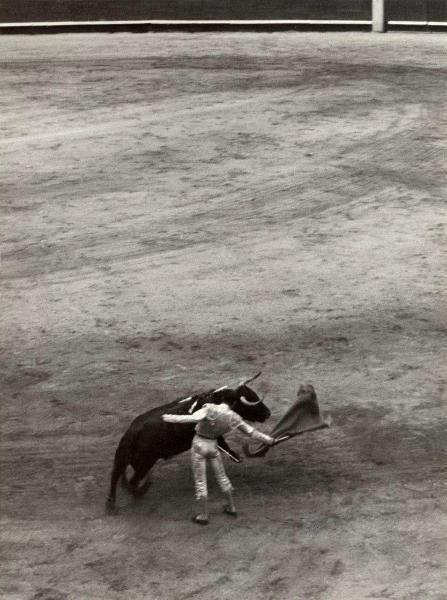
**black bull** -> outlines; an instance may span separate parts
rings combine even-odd
[[[106,508],[110,511],[115,510],[117,484],[121,478],[126,487],[134,497],[141,497],[149,488],[149,471],[160,458],[167,459],[191,448],[195,430],[195,424],[173,424],[162,421],[161,416],[166,413],[173,414],[190,414],[201,408],[206,403],[219,404],[226,401],[231,403],[232,409],[245,420],[253,422],[265,422],[270,416],[270,411],[256,393],[246,385],[240,385],[235,389],[223,388],[218,390],[194,395],[185,399],[179,399],[172,402],[155,408],[135,418],[119,442],[115,456]],[[236,459],[238,455],[230,449],[223,438],[218,439],[219,446]],[[127,481],[126,470],[129,465],[133,468],[133,476]]]

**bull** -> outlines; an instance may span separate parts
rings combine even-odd
[[[195,394],[154,408],[136,417],[122,437],[116,450],[111,477],[109,494],[106,503],[106,512],[114,512],[116,504],[116,491],[119,480],[135,498],[143,497],[150,485],[149,472],[159,459],[168,459],[190,449],[195,432],[195,425],[165,423],[161,418],[163,414],[190,414],[198,410],[206,403],[219,404],[228,400],[235,401],[231,408],[245,420],[253,422],[264,422],[272,415],[263,400],[247,385],[261,374],[259,373],[252,378],[242,382],[234,389],[226,386],[206,392]],[[222,436],[218,441],[219,448],[239,463],[239,457],[228,445]],[[131,479],[127,481],[126,470],[129,465],[134,469]]]

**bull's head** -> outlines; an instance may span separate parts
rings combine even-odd
[[[263,401],[253,390],[249,388],[247,384],[257,378],[262,373],[260,372],[253,377],[240,383],[234,390],[226,386],[213,390],[212,394],[216,403],[227,402],[235,412],[241,416],[245,420],[255,422],[264,422],[270,417],[271,413]]]
[[[237,413],[245,420],[255,422],[265,422],[270,417],[271,413],[267,406],[264,404],[263,399],[258,396],[255,392],[246,385],[243,384],[238,386],[235,391],[238,397],[238,399],[233,406],[232,409]]]

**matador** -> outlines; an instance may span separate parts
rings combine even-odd
[[[228,515],[236,517],[237,513],[233,496],[233,488],[224,468],[223,461],[218,449],[217,438],[234,430],[238,430],[251,437],[272,446],[275,439],[257,430],[246,422],[236,413],[231,408],[231,401],[218,404],[204,404],[202,408],[190,415],[182,415],[164,414],[161,419],[170,423],[197,423],[191,449],[191,458],[195,489],[195,495],[198,506],[198,513],[192,518],[193,522],[203,525],[208,524],[208,512],[207,501],[208,497],[207,482],[207,461],[211,463],[218,484],[227,501],[223,511]]]

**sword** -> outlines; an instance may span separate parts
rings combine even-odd
[[[237,463],[241,463],[242,461],[231,454],[226,450],[220,446],[218,444],[218,447],[219,451],[225,454],[232,460]]]

